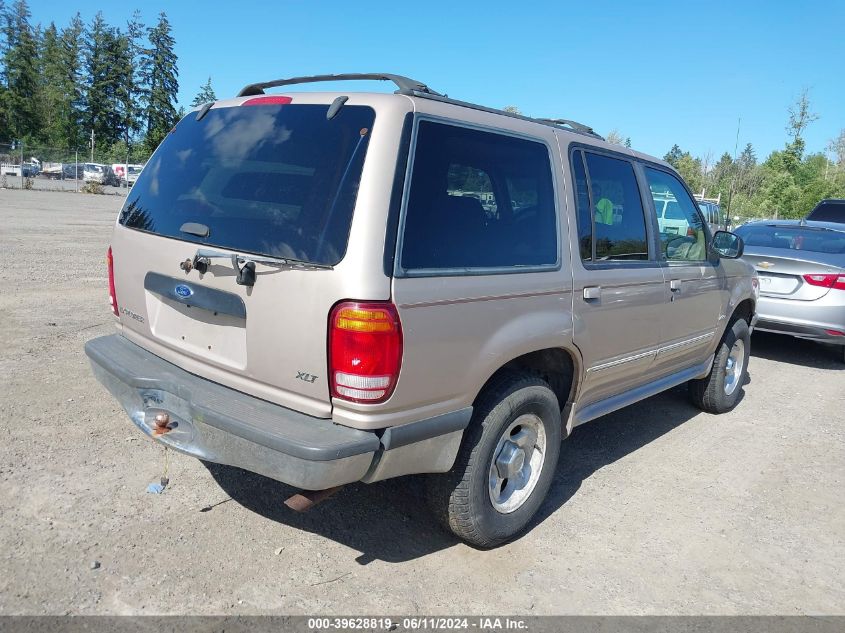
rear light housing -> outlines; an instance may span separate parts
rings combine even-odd
[[[108,272],[109,302],[113,313],[115,316],[119,316],[119,311],[115,289],[114,272],[114,262],[112,248],[109,246],[106,257]]]
[[[273,95],[269,96],[262,96],[249,99],[241,104],[243,106],[276,105],[286,105],[292,103],[292,97],[277,95]]]
[[[388,302],[350,302],[338,303],[331,311],[329,319],[329,371],[332,396],[349,402],[376,404],[386,401],[392,394],[397,382],[401,366],[403,347],[402,329],[398,312],[395,306]]]
[[[803,275],[803,279],[809,284],[814,286],[823,287],[841,290],[845,290],[845,275],[837,274],[829,274],[824,273],[820,274],[807,274]]]

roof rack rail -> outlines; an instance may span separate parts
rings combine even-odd
[[[459,106],[490,113],[507,116],[509,117],[556,127],[568,126],[568,131],[592,137],[601,140],[606,140],[588,126],[572,121],[564,119],[558,119],[536,118],[499,109],[459,100],[435,93],[427,93],[414,91],[409,93],[403,93],[413,96],[430,99]]]
[[[596,132],[591,127],[569,119],[549,118],[540,118],[539,121],[552,124],[559,126],[566,126],[576,131],[593,135],[598,136]]]
[[[435,100],[473,109],[538,123],[559,127],[566,127],[569,131],[604,140],[602,136],[597,133],[589,126],[567,119],[536,118],[451,98],[433,90],[422,82],[400,75],[385,73],[353,73],[349,74],[335,74],[298,77],[251,84],[246,86],[238,93],[238,97],[252,96],[264,94],[264,89],[288,85],[338,81],[392,81],[397,87],[396,93]]]
[[[297,77],[266,82],[249,84],[238,93],[237,97],[251,96],[264,94],[265,89],[287,85],[336,81],[356,81],[363,80],[392,81],[398,88],[397,93],[404,94],[410,94],[443,96],[431,89],[424,83],[404,76],[386,73],[353,73],[351,74],[321,75]]]

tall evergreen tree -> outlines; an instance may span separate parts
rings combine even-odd
[[[85,26],[78,12],[61,32],[60,43],[60,65],[62,90],[66,100],[64,109],[61,114],[60,129],[60,147],[75,148],[83,146],[85,142],[84,124],[86,107],[83,77],[84,59],[83,40]]]
[[[150,92],[145,113],[146,125],[146,147],[151,151],[160,143],[168,132],[178,122],[176,106],[178,87],[177,57],[174,51],[175,41],[171,34],[171,27],[165,13],[161,11],[157,25],[148,29],[150,48],[144,59],[142,74],[144,82]]]
[[[126,119],[126,140],[128,146],[143,128],[143,116],[148,97],[148,93],[144,84],[142,69],[142,61],[146,51],[145,42],[145,28],[142,21],[140,11],[136,9],[127,23],[126,37],[128,43],[132,66],[132,74],[128,77],[129,85],[127,91],[128,101],[123,105],[124,115]]]
[[[95,143],[105,143],[109,134],[107,121],[109,109],[114,106],[109,101],[108,87],[110,70],[107,57],[108,37],[108,28],[100,10],[95,16],[87,29],[87,38],[85,54],[86,76],[86,95],[85,102],[86,110],[85,114],[86,138],[93,130]]]
[[[197,107],[207,103],[216,101],[217,98],[211,84],[211,78],[210,75],[207,81],[201,88],[199,92],[195,97],[191,104],[192,107]]]
[[[109,124],[112,134],[110,139],[113,143],[119,141],[128,142],[134,122],[135,107],[132,100],[133,64],[128,36],[114,28],[109,30],[107,41],[107,57],[111,67],[109,93],[114,104],[114,108],[109,113]]]
[[[130,101],[129,89],[133,67],[128,38],[116,28],[108,26],[103,19],[102,12],[98,12],[88,30],[88,44],[86,53],[87,79],[88,83],[86,99],[88,135],[93,129],[97,148],[106,148],[125,138],[125,131],[128,125],[125,110]]]
[[[40,118],[42,124],[41,133],[42,139],[51,145],[56,146],[63,145],[61,129],[62,114],[65,107],[65,100],[61,63],[61,43],[58,31],[53,22],[43,32],[40,62],[39,77],[40,81],[38,103],[41,109]]]
[[[664,157],[665,161],[677,168],[678,163],[684,153],[678,145],[674,144]]]
[[[6,88],[4,98],[4,109],[9,130],[14,137],[20,139],[32,139],[39,134],[40,127],[37,99],[33,98],[37,93],[39,85],[38,60],[38,44],[35,31],[30,24],[31,15],[26,0],[16,0],[7,13],[5,23],[5,48],[3,60],[6,82]]]
[[[11,133],[6,112],[7,77],[5,61],[7,48],[6,30],[6,10],[4,0],[0,0],[0,143],[11,139]]]

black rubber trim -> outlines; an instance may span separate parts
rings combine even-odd
[[[456,431],[466,429],[471,419],[473,408],[467,407],[456,411],[431,418],[399,426],[391,427],[385,430],[381,438],[381,443],[385,450],[390,450]]]
[[[404,119],[400,143],[393,180],[389,210],[386,226],[383,266],[384,273],[388,277],[392,277],[394,270],[400,213],[405,189],[407,167],[409,158],[414,116],[412,112],[408,112]]]
[[[235,294],[203,286],[180,279],[170,277],[153,272],[147,272],[144,281],[144,288],[149,291],[171,300],[187,305],[246,319],[246,309],[243,299]],[[176,287],[187,288],[190,292],[190,296],[184,296],[177,293]]]
[[[245,394],[194,375],[158,357],[120,335],[116,334],[90,340],[85,345],[85,351],[91,360],[122,383],[136,389],[153,389],[169,392],[185,400],[193,418],[247,440],[291,456],[311,461],[329,461],[377,451],[380,447],[379,437],[373,432],[363,431],[334,424],[330,419],[316,418]]]

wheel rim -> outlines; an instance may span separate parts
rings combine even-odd
[[[520,508],[530,496],[536,486],[543,468],[546,451],[546,433],[541,419],[533,414],[525,414],[520,416],[509,425],[499,439],[492,458],[489,470],[489,494],[492,505],[499,512],[505,514],[513,512]]]
[[[745,346],[743,341],[739,339],[734,342],[727,359],[725,375],[724,390],[726,395],[732,395],[739,385],[742,379],[745,359]]]

